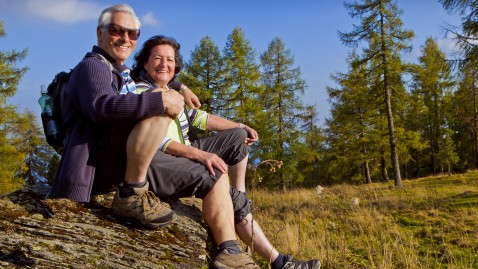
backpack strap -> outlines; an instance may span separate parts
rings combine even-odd
[[[114,68],[111,63],[111,62],[107,60],[104,56],[98,53],[94,53],[97,55],[95,56],[99,56],[99,58],[109,66],[110,71],[113,71],[114,69]]]
[[[187,135],[188,135],[188,139],[189,139],[191,143],[196,141],[198,140],[198,136],[194,129],[195,128],[192,123],[190,119],[188,111],[185,105],[184,108],[184,112],[186,115],[186,116],[188,123],[189,127]]]
[[[108,60],[102,55],[98,53],[92,52],[88,52],[85,57],[86,58],[95,57],[105,63],[109,67],[110,73],[110,83],[115,91],[115,92],[119,92],[118,87],[114,82],[113,80],[113,76],[114,72],[113,72],[115,69],[109,60]]]

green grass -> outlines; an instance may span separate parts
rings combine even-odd
[[[409,180],[403,180],[403,188],[395,188],[392,181],[388,183],[376,183],[358,186],[338,185],[325,188],[319,197],[314,189],[298,189],[279,194],[260,190],[254,190],[254,215],[273,244],[280,251],[303,259],[320,258],[325,268],[478,268],[478,170],[464,174],[449,176],[440,176]],[[265,262],[255,256],[264,268],[268,268]],[[354,206],[352,199],[358,198],[359,204]]]

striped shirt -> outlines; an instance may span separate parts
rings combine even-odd
[[[135,83],[131,77],[130,76],[130,69],[126,69],[120,73],[123,79],[124,83],[124,84],[120,93],[121,94],[126,94],[129,92],[137,93],[136,92],[136,87]]]
[[[160,150],[164,152],[173,140],[185,145],[191,145],[188,135],[189,127],[188,117],[193,127],[202,130],[206,130],[209,114],[206,112],[199,109],[192,109],[185,105],[185,109],[179,114],[177,118],[170,123],[166,137],[163,140],[160,146]],[[153,80],[151,79],[149,75],[144,72],[140,72],[140,76],[136,82],[136,89],[133,93],[139,94],[146,91],[150,91],[157,87]]]

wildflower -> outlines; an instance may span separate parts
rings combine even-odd
[[[325,188],[319,185],[316,187],[317,196],[320,197],[322,192],[324,189]]]
[[[351,199],[351,205],[354,206],[358,206],[360,201],[359,202],[359,198],[355,197]]]

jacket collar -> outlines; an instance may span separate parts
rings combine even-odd
[[[101,48],[95,45],[96,46],[93,46],[92,52],[100,54],[106,58],[113,66],[116,70],[120,73],[127,69],[128,69],[128,67],[119,63],[105,51]]]

